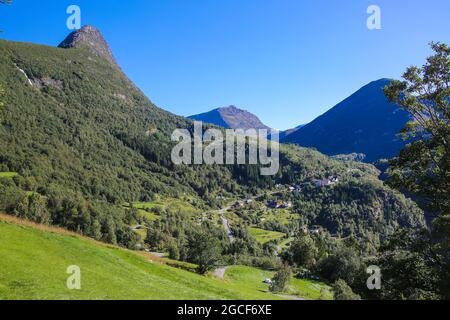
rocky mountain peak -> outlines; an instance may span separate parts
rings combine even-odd
[[[88,48],[91,52],[97,56],[104,58],[113,64],[117,66],[117,63],[108,44],[101,33],[98,29],[90,25],[86,25],[80,29],[75,31],[68,35],[64,41],[60,43],[58,47],[63,48]]]
[[[225,107],[219,108],[208,112],[196,115],[191,116],[188,118],[195,120],[213,124],[227,128],[238,129],[269,129],[269,127],[262,123],[259,118],[255,115],[245,110],[240,109],[233,105]]]

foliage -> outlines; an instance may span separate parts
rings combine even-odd
[[[291,267],[287,264],[283,264],[281,268],[277,271],[272,280],[273,282],[271,286],[270,287],[270,291],[275,292],[281,292],[285,291],[289,284],[290,280],[292,276],[292,272]]]
[[[400,105],[412,115],[414,119],[403,131],[403,135],[416,137],[416,141],[407,146],[391,163],[389,183],[394,187],[411,193],[419,203],[434,219],[430,230],[416,231],[404,231],[392,239],[378,258],[378,263],[383,265],[387,286],[380,292],[381,298],[396,299],[421,299],[450,298],[450,230],[449,226],[450,198],[450,150],[449,146],[450,128],[450,109],[449,105],[450,89],[450,48],[444,43],[431,43],[433,53],[422,68],[409,67],[403,76],[405,81],[395,81],[385,89],[386,96]]]
[[[289,250],[285,256],[285,259],[298,266],[303,267],[309,269],[313,267],[316,263],[317,258],[319,253],[314,240],[312,239],[310,235],[301,232],[291,243]]]
[[[334,296],[335,300],[361,300],[361,297],[357,294],[355,294],[345,281],[341,279],[339,279],[332,285],[332,289],[334,293]]]
[[[320,261],[317,267],[319,274],[324,278],[332,282],[342,279],[353,288],[358,288],[365,285],[365,280],[367,277],[365,271],[365,265],[357,251],[353,248],[345,245],[339,245],[335,252],[331,253],[326,257]]]
[[[164,252],[168,252],[171,259],[191,262],[198,265],[198,272],[203,274],[210,270],[220,259],[228,243],[228,240],[223,230],[208,222],[199,223],[192,220],[189,216],[182,213],[175,213],[170,211],[166,211],[161,214],[160,219],[148,224],[147,235],[145,241],[152,249]]]
[[[448,230],[435,230],[443,225],[440,223],[435,222],[431,231],[427,230],[418,231],[404,230],[393,237],[389,243],[383,247],[379,257],[376,262],[379,267],[383,270],[383,283],[382,288],[376,297],[386,299],[410,299],[414,300],[448,298],[449,294],[448,279],[450,279],[449,246]]]
[[[432,43],[431,47],[435,54],[427,58],[427,62],[422,68],[409,67],[403,76],[406,81],[394,81],[385,90],[386,95],[391,101],[395,101],[412,115],[414,119],[403,131],[403,135],[416,137],[418,141],[412,143],[403,150],[398,158],[391,162],[392,175],[391,184],[400,189],[416,194],[420,204],[436,215],[446,214],[450,213],[450,152],[450,107],[449,103],[450,91],[450,48],[442,43]]]
[[[214,268],[216,264],[221,258],[221,245],[218,239],[206,231],[196,231],[190,235],[188,242],[188,260],[198,265],[197,271],[201,274],[204,274]]]

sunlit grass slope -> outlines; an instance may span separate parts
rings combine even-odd
[[[45,230],[4,221],[5,217],[0,219],[0,299],[178,299],[274,299],[278,297],[267,293],[261,292],[254,288],[236,283],[229,283],[222,280],[203,276],[155,262],[149,262],[148,258],[133,252],[102,244],[55,229]],[[67,267],[75,264],[81,268],[81,290],[68,290],[66,283],[68,277],[66,273]]]

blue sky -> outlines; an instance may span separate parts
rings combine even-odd
[[[163,0],[94,1],[90,0],[14,0],[13,6],[0,6],[0,29],[4,30],[0,38],[51,45],[57,45],[69,32],[66,26],[66,8],[72,4],[80,5],[82,13],[82,24],[92,24],[102,31],[124,71],[146,94],[158,106],[180,115],[189,115],[232,104],[257,114],[263,122],[274,128],[285,129],[309,122],[367,83],[380,78],[399,78],[406,66],[423,64],[425,57],[430,53],[427,45],[431,40],[450,43],[450,0],[413,1],[409,0]],[[382,30],[367,30],[367,6],[377,4],[382,12]]]

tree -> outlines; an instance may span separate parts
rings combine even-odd
[[[91,229],[91,237],[98,241],[101,240],[102,236],[101,227],[100,221],[99,223],[98,219],[94,218]]]
[[[115,231],[116,227],[114,221],[110,218],[108,218],[106,222],[106,227],[105,225],[106,232],[103,233],[105,242],[110,243],[116,245],[117,243],[117,239]]]
[[[420,205],[429,211],[437,215],[448,214],[450,210],[450,181],[449,177],[450,159],[450,109],[449,105],[450,99],[450,49],[447,45],[440,43],[430,43],[435,54],[427,58],[427,62],[422,68],[414,67],[408,68],[403,77],[406,81],[394,81],[385,88],[385,93],[389,100],[398,104],[411,114],[414,119],[403,129],[402,134],[406,137],[413,137],[418,140],[410,144],[402,150],[398,158],[391,161],[391,185],[400,189],[415,194]]]
[[[46,199],[42,196],[34,193],[30,196],[26,195],[19,201],[14,211],[14,215],[18,216],[18,217],[42,224],[51,224],[51,219],[49,211],[47,210]]]
[[[365,272],[365,266],[357,251],[353,248],[341,245],[332,253],[321,261],[318,266],[318,271],[322,277],[331,281],[336,281],[340,279],[345,280],[350,286],[354,287],[366,282],[363,279],[367,278]]]
[[[357,294],[355,294],[345,281],[341,279],[338,279],[332,286],[332,288],[334,295],[335,300],[361,300],[361,297]]]
[[[405,245],[406,239],[401,247],[397,248],[398,250],[389,251],[382,255],[377,264],[381,268],[383,276],[382,288],[378,293],[382,299],[392,299],[401,300],[406,299],[410,300],[439,299],[436,288],[439,286],[439,274],[438,265],[426,256],[424,249],[430,246],[421,242],[420,247],[406,249]],[[421,241],[418,237],[413,243],[416,245]]]
[[[287,261],[288,259],[291,263],[295,263],[297,266],[304,267],[310,269],[316,264],[316,260],[318,255],[318,250],[316,245],[313,239],[309,235],[305,234],[300,234],[291,244],[288,254]]]
[[[423,68],[409,67],[403,75],[404,81],[394,81],[384,89],[389,100],[398,104],[411,114],[414,119],[401,132],[406,137],[413,137],[417,139],[404,148],[398,157],[390,162],[390,184],[397,189],[411,193],[422,208],[435,217],[430,230],[419,232],[410,232],[401,239],[393,238],[387,249],[383,252],[380,261],[386,271],[385,276],[386,282],[391,284],[389,291],[383,293],[388,298],[432,299],[437,297],[450,298],[450,153],[449,141],[450,135],[450,48],[444,43],[430,43],[434,54],[428,58]]]
[[[189,238],[188,241],[188,260],[198,265],[197,270],[198,274],[204,274],[213,268],[220,259],[221,255],[221,245],[219,240],[215,237],[211,235],[206,231],[202,230],[194,232]]]
[[[286,289],[289,284],[292,275],[292,271],[291,267],[287,264],[283,264],[283,265],[277,272],[274,276],[273,281],[270,287],[270,291],[275,292],[282,292]]]

